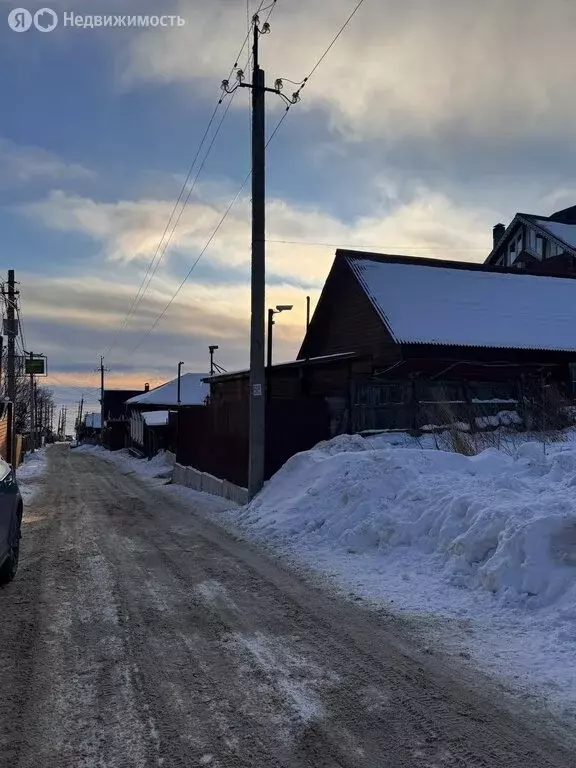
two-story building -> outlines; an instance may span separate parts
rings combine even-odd
[[[570,275],[576,274],[576,205],[547,216],[518,213],[507,227],[500,223],[495,226],[493,232],[493,249],[485,262],[489,265],[511,268],[543,273]]]

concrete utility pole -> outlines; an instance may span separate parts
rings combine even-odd
[[[260,32],[258,20],[254,20],[252,103],[252,254],[251,277],[251,326],[250,349],[250,419],[248,489],[250,498],[254,497],[262,487],[264,482],[265,456],[265,370],[264,347],[265,325],[265,71],[259,67],[259,40]]]
[[[31,370],[29,375],[30,387],[30,392],[29,394],[30,398],[29,402],[30,416],[30,424],[31,452],[34,452],[36,446],[35,429],[35,396],[34,375]],[[32,351],[28,354],[31,362],[34,357]]]
[[[253,62],[252,83],[243,83],[244,73],[239,69],[237,73],[238,84],[230,90],[228,81],[223,81],[222,86],[225,93],[232,93],[239,87],[251,88],[252,97],[252,250],[251,273],[251,321],[250,344],[250,415],[248,489],[250,498],[254,497],[263,486],[265,466],[265,376],[265,246],[265,163],[266,147],[265,124],[265,93],[269,91],[281,96],[289,103],[295,103],[296,97],[291,101],[280,92],[283,86],[281,79],[275,80],[275,88],[265,88],[265,71],[259,65],[259,37],[270,32],[270,25],[266,22],[260,27],[260,17],[256,14],[252,18],[253,30],[253,43],[252,56]]]
[[[44,400],[41,392],[39,398],[38,393],[38,389],[37,382],[35,382],[35,395],[37,414],[37,419],[38,431],[40,447],[42,447],[42,441],[44,434]]]
[[[15,275],[14,270],[8,270],[8,285],[7,296],[8,300],[7,313],[7,333],[8,337],[7,350],[7,391],[8,399],[12,404],[11,433],[10,450],[10,462],[13,469],[16,469],[16,442],[15,427],[16,373],[15,344],[16,333],[15,310],[16,293],[15,288]]]
[[[15,320],[15,303],[16,299],[15,284],[15,275],[14,270],[8,270],[8,295],[7,318],[8,345],[7,346],[7,390],[8,398],[11,402],[15,402],[16,389],[15,364],[15,339],[16,335]]]
[[[105,415],[104,410],[104,384],[105,386],[104,376],[106,372],[110,372],[110,369],[104,367],[104,359],[101,355],[101,361],[99,369],[100,375],[100,393],[101,415],[101,434],[103,434],[104,426],[104,419]]]
[[[78,409],[77,414],[75,427],[76,433],[77,440],[81,429],[82,420],[83,404],[83,395],[82,393],[81,400],[78,405]]]

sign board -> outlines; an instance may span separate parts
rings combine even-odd
[[[253,396],[256,397],[261,397],[262,395],[262,385],[260,384],[254,384],[253,387]]]
[[[45,376],[47,372],[46,371],[46,358],[24,358],[24,370],[25,374],[29,374],[41,376]]]

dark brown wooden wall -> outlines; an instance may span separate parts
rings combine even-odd
[[[378,356],[390,351],[390,345],[393,341],[384,324],[343,258],[337,258],[329,275],[298,357],[301,358],[314,357],[348,352],[372,354]]]

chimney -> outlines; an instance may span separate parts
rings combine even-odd
[[[147,392],[149,392],[150,387],[149,383],[145,383],[144,387],[144,391]]]
[[[493,248],[496,248],[505,233],[506,229],[505,224],[499,223],[493,227]]]

